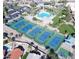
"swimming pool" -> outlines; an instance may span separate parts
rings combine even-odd
[[[38,12],[38,17],[42,17],[40,18],[46,17],[50,17],[52,15],[50,13],[46,12],[40,12],[39,14]]]
[[[50,13],[46,11],[41,11],[37,13],[35,17],[38,19],[43,20],[49,20],[54,18],[55,16],[55,14],[54,13]]]

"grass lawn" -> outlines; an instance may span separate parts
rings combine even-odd
[[[74,27],[72,25],[62,24],[59,28],[60,32],[64,34],[65,34],[66,31],[69,35],[70,34],[75,32],[75,31]]]
[[[52,20],[53,22],[52,26],[55,27],[59,26],[60,24],[64,22],[63,19],[61,19],[58,17],[62,16],[62,10],[58,13],[60,14],[56,14],[58,15],[53,19]]]
[[[62,10],[61,15],[65,15],[67,16],[62,19],[65,20],[68,22],[71,20],[71,15],[67,7],[66,8]]]
[[[64,22],[63,20],[67,20],[65,21],[70,20],[70,16],[67,8],[60,10],[56,17],[53,19],[52,18],[53,24],[51,24],[51,26],[56,27],[60,25],[61,23],[65,23]],[[62,16],[65,15],[65,17]],[[59,17],[64,17],[62,18]]]
[[[61,18],[60,20],[58,15],[57,18],[56,16],[53,20],[53,22],[52,26],[55,27],[59,26],[61,23],[65,23],[64,22]]]

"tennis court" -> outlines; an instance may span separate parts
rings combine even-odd
[[[59,55],[66,58],[69,56],[70,52],[62,48],[60,48],[58,52]]]
[[[43,29],[39,27],[34,28],[33,30],[28,33],[29,36],[33,38],[35,38],[40,34],[41,34],[42,31],[43,33]]]
[[[9,24],[10,26],[11,27],[16,30],[22,33],[26,34],[26,32],[27,32],[35,26],[35,24],[31,23],[23,18],[23,17],[20,18],[16,21],[18,22],[13,22]]]
[[[32,29],[34,26],[34,24],[30,23],[28,24],[24,27],[19,30],[24,33],[25,33]]]
[[[11,26],[9,27],[13,27],[12,28],[17,30],[24,26],[28,24],[28,21],[24,20],[24,18],[20,17],[22,18],[20,18],[17,20],[13,22],[7,24]]]
[[[54,50],[58,50],[57,49],[61,44],[64,39],[64,37],[60,35],[57,35],[57,34],[53,37],[46,43],[48,47],[49,46],[51,48],[53,48]]]
[[[20,21],[15,24],[14,25],[15,28],[19,29],[28,23],[29,22],[25,22],[24,20],[22,20]]]
[[[49,38],[52,34],[52,32],[46,31],[40,35],[37,39],[37,40],[40,44],[44,44]]]

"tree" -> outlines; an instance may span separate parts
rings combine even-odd
[[[52,59],[52,57],[48,55],[47,55],[46,59]]]
[[[69,54],[70,57],[73,55],[70,51]]]
[[[65,40],[62,41],[65,42]]]
[[[18,3],[15,3],[15,6],[18,6]]]
[[[45,46],[46,50],[47,49],[51,48],[49,46]]]
[[[67,30],[65,30],[65,33],[67,33]]]
[[[71,36],[75,37],[75,33],[71,33]]]
[[[3,11],[3,20],[5,17],[5,11]]]
[[[3,23],[8,23],[8,20],[5,20],[4,18]]]
[[[4,7],[6,13],[8,13],[8,8],[6,7]]]
[[[8,33],[4,32],[3,34],[3,38],[4,38],[8,37]]]
[[[59,24],[61,21],[61,19],[59,19]]]
[[[29,4],[33,7],[36,7],[36,4],[34,3]]]
[[[72,48],[75,49],[75,45],[73,45]]]
[[[50,54],[54,54],[55,53],[53,49],[50,49]]]
[[[34,17],[33,16],[33,20],[37,21],[38,19]]]
[[[55,53],[54,49],[50,49],[50,51],[48,55],[52,58],[50,59],[59,59],[57,54]]]

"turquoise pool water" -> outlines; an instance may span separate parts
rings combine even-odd
[[[54,18],[56,16],[54,15],[56,14],[45,11],[41,11],[37,13],[35,17],[38,19],[43,20],[50,20]]]
[[[40,12],[39,14],[38,12],[38,17],[42,18],[45,17],[50,17],[52,15],[50,13],[46,12]]]

